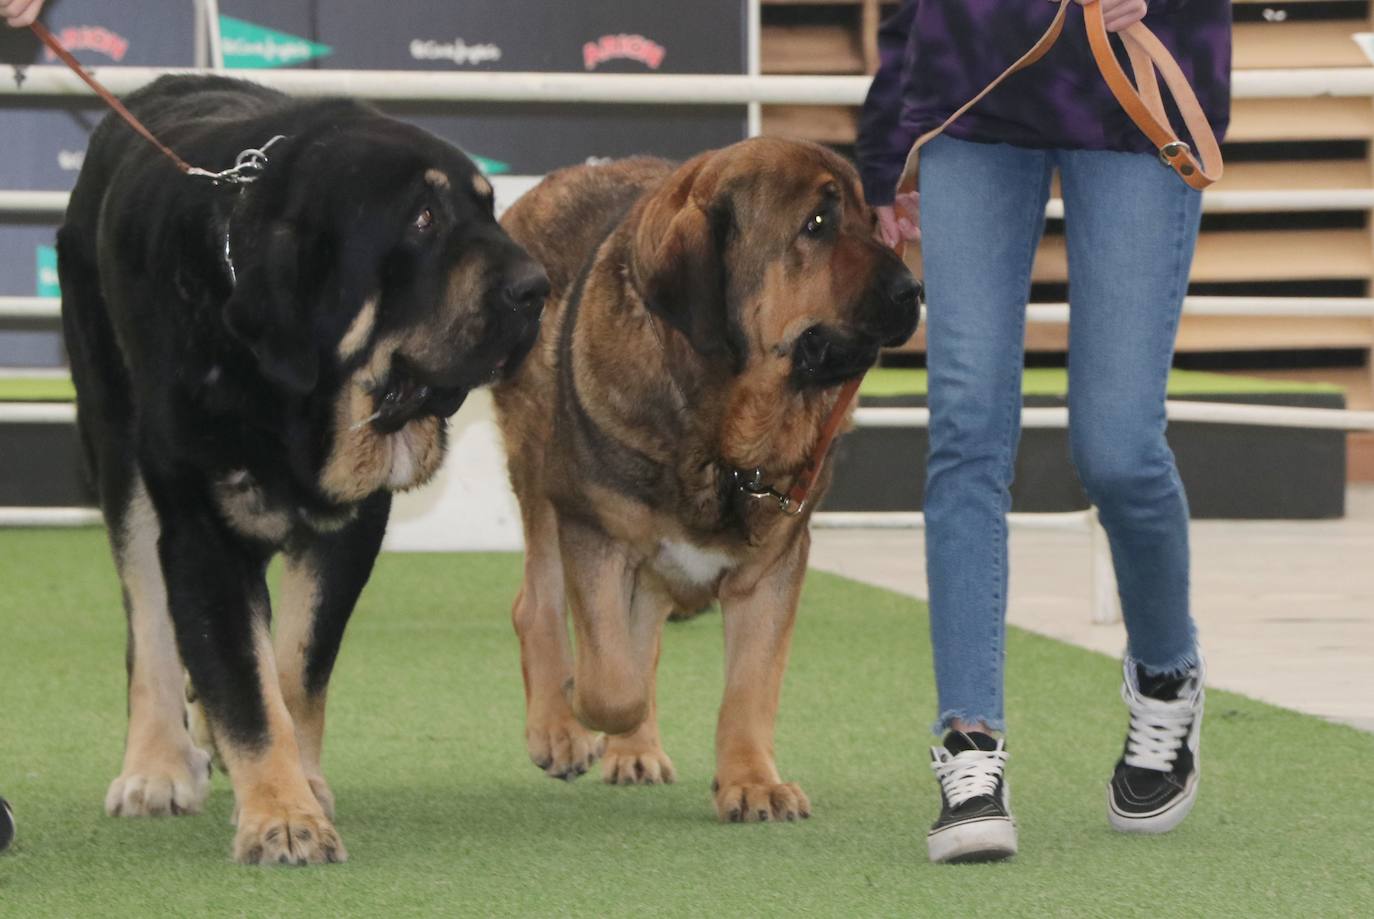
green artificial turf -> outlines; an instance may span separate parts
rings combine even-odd
[[[1171,396],[1192,396],[1273,393],[1340,393],[1342,388],[1332,384],[1284,380],[1275,380],[1175,369],[1170,374],[1167,393]],[[861,397],[925,396],[927,390],[927,372],[923,369],[899,368],[878,368],[868,373],[861,388]],[[1067,394],[1067,371],[1061,368],[1026,368],[1023,378],[1023,394],[1027,396],[1062,397]]]
[[[936,806],[926,747],[933,702],[924,605],[819,572],[809,576],[787,676],[777,741],[781,769],[810,793],[816,817],[796,824],[718,825],[709,805],[714,717],[722,680],[720,624],[716,613],[668,629],[659,681],[663,735],[680,777],[673,787],[607,788],[590,775],[571,785],[549,780],[528,763],[523,747],[521,678],[508,612],[521,567],[514,555],[384,555],[354,619],[331,690],[326,769],[339,802],[338,824],[352,855],[347,865],[302,869],[240,867],[229,862],[231,792],[219,774],[204,816],[120,821],[100,813],[106,785],[119,768],[124,715],[123,616],[102,533],[0,531],[0,792],[13,802],[19,826],[16,846],[0,858],[0,916],[28,919],[51,916],[627,916],[1347,916],[1374,915],[1374,856],[1370,844],[1374,794],[1374,736],[1220,692],[1209,694],[1202,792],[1191,819],[1167,838],[1124,837],[1108,830],[1103,785],[1123,738],[1116,662],[1013,629],[1009,646],[1011,773],[1023,853],[1009,864],[935,867],[926,862],[924,832]]]
[[[1339,393],[1341,388],[1332,384],[1266,379],[1174,369],[1169,382],[1170,396],[1267,393]],[[0,377],[0,402],[35,401],[71,401],[75,394],[69,379],[63,378]],[[878,368],[867,374],[861,392],[863,396],[880,397],[925,395],[927,384],[926,371],[922,369]],[[1067,391],[1067,373],[1061,368],[1028,368],[1023,379],[1024,394],[1030,396],[1063,397]]]
[[[75,392],[69,377],[0,377],[0,402],[67,402],[75,400]]]

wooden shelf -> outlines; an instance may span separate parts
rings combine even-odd
[[[1374,275],[1374,251],[1368,231],[1361,229],[1323,229],[1319,230],[1280,230],[1208,232],[1200,235],[1191,277],[1194,282],[1253,282],[1319,280],[1370,280]],[[1035,261],[1032,277],[1035,282],[1065,282],[1067,278],[1067,257],[1063,237],[1046,237]]]
[[[1362,160],[1324,160],[1227,163],[1221,188],[1228,191],[1257,190],[1309,190],[1367,188],[1374,177],[1369,161]]]
[[[1233,68],[1238,70],[1328,67],[1356,67],[1369,66],[1370,62],[1351,36],[1355,31],[1370,31],[1369,20],[1342,19],[1342,20],[1298,22],[1248,22],[1235,24],[1233,30]]]
[[[799,138],[827,144],[846,145],[853,143],[857,132],[857,109],[843,106],[763,106],[762,111],[762,133],[769,135]]]
[[[1226,138],[1230,142],[1369,139],[1374,136],[1374,106],[1368,98],[1343,98],[1321,97],[1308,99],[1242,99],[1233,101],[1231,123]]]
[[[762,27],[761,67],[763,74],[861,74],[865,72],[862,41],[857,29],[839,25],[766,25]]]

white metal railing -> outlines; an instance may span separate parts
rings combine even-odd
[[[1361,411],[1266,405],[1254,405],[1199,401],[1169,400],[1166,404],[1167,416],[1170,422],[1219,424],[1352,431],[1374,430],[1374,411]],[[928,427],[930,415],[928,408],[895,408],[861,407],[854,411],[855,426],[861,428]],[[1069,425],[1069,411],[1066,406],[1022,408],[1022,428],[1063,428]]]
[[[745,105],[752,103],[798,105],[861,105],[872,80],[867,76],[534,73],[528,72],[462,72],[355,70],[234,70],[235,76],[300,96],[343,95],[389,101],[547,103]],[[1374,68],[1308,68],[1236,71],[1232,77],[1232,96],[1239,99],[1264,98],[1364,97],[1374,95]],[[89,96],[93,92],[70,70],[57,64],[26,67],[24,81],[0,80],[0,94],[28,97]],[[97,78],[116,94],[129,93],[166,74],[194,72],[193,68],[114,67],[90,68]]]
[[[99,510],[92,508],[56,507],[0,507],[0,528],[39,527],[77,527],[88,526],[100,523],[102,518]]]
[[[1327,297],[1194,296],[1184,299],[1183,314],[1191,316],[1296,318],[1374,318],[1374,298],[1345,297]],[[59,298],[0,296],[0,319],[57,319],[60,313]],[[1027,308],[1027,317],[1030,321],[1046,323],[1066,323],[1069,318],[1069,305],[1063,302],[1030,304]]]
[[[1273,191],[1261,190],[1208,190],[1203,197],[1203,210],[1207,213],[1268,213],[1301,211],[1354,212],[1374,210],[1374,188],[1349,188],[1345,189],[1306,189]],[[67,208],[68,192],[58,191],[0,190],[0,213],[13,212],[60,216]],[[499,197],[502,183],[513,189],[530,187],[542,178],[537,176],[493,176]],[[1055,198],[1046,204],[1046,217],[1052,219],[1062,218],[1065,212],[1062,199]]]

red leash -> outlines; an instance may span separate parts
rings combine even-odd
[[[186,175],[207,178],[216,183],[246,184],[252,182],[268,161],[265,151],[281,137],[274,137],[260,148],[252,148],[240,152],[233,167],[219,172],[213,172],[190,165],[160,140],[135,116],[123,104],[117,97],[86,71],[41,22],[35,21],[29,27],[42,43],[46,46],[76,74],[115,112],[134,130],[174,164],[178,171]]]
[[[139,134],[171,160],[180,172],[187,174],[203,172],[196,170],[160,141],[121,103],[119,99],[84,70],[79,63],[62,45],[41,22],[35,21],[29,27],[40,40],[45,45],[89,86],[118,114]]]

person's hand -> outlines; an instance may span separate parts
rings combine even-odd
[[[890,248],[896,248],[900,243],[920,239],[919,220],[919,194],[912,192],[898,194],[892,205],[877,205],[874,209],[878,219],[878,235],[883,244]]]
[[[20,28],[28,26],[36,20],[42,8],[44,0],[0,0],[0,17],[11,27]]]
[[[1125,29],[1143,19],[1147,13],[1147,5],[1146,0],[1100,0],[1105,25],[1108,32],[1117,32]],[[1087,5],[1094,0],[1076,0],[1081,5]]]

